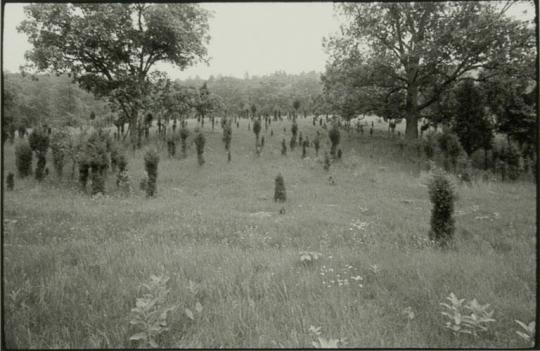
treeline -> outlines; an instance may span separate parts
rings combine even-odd
[[[193,78],[181,81],[175,81],[182,85],[200,87],[206,82],[210,92],[219,96],[223,104],[224,112],[229,114],[240,115],[249,111],[255,106],[255,115],[273,115],[276,111],[285,114],[296,112],[300,114],[307,114],[316,113],[323,110],[322,101],[322,85],[319,73],[313,71],[299,74],[289,74],[279,71],[272,74],[263,76],[247,76],[241,79],[233,77],[210,77],[207,81],[199,78]],[[299,107],[295,110],[295,103]]]
[[[80,88],[77,84],[73,84],[70,78],[64,75],[60,76],[42,74],[33,76],[14,73],[4,72],[4,87],[3,91],[4,109],[3,128],[5,132],[13,131],[19,128],[29,128],[33,126],[46,124],[53,127],[70,126],[75,127],[89,120],[92,113],[100,119],[112,121],[113,115],[106,99],[98,99],[92,94]]]

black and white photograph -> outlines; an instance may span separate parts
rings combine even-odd
[[[365,349],[528,349],[536,347],[538,240],[537,216],[538,134],[538,2],[531,0],[506,1],[222,2],[2,2],[2,252],[1,341],[3,349]]]

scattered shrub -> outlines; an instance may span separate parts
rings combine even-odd
[[[230,149],[230,145],[232,137],[232,129],[230,125],[231,124],[226,123],[225,124],[223,127],[223,141],[225,145],[225,150],[229,151]]]
[[[61,178],[63,174],[64,162],[69,147],[70,137],[69,133],[65,130],[58,130],[53,133],[51,137],[51,152],[52,150],[53,163],[57,176]]]
[[[286,201],[286,193],[284,181],[282,174],[278,174],[275,179],[275,183],[274,200],[276,202],[282,202]]]
[[[203,156],[205,143],[205,137],[203,133],[199,131],[198,131],[196,136],[194,140],[196,147],[198,160],[198,164],[201,166],[203,165],[205,161]]]
[[[15,151],[16,162],[16,166],[19,177],[23,178],[32,174],[32,150],[30,146],[26,141],[22,140],[16,144]]]
[[[187,141],[188,136],[189,138],[190,133],[188,129],[184,126],[181,127],[180,132],[181,145],[182,153],[182,157],[184,158],[186,157]]]
[[[470,183],[472,180],[472,163],[469,157],[464,153],[464,154],[460,155],[457,160],[457,170],[458,176],[462,182]]]
[[[309,142],[308,140],[304,140],[302,144],[302,158],[305,158],[306,156],[306,152],[308,145],[309,147]]]
[[[231,152],[232,151],[228,150],[228,157],[227,158],[228,162],[231,162]]]
[[[286,141],[287,140],[283,139],[282,140],[281,146],[282,144],[281,153],[282,155],[286,155],[287,154],[287,150]]]
[[[328,171],[330,169],[331,161],[330,163],[330,158],[328,152],[325,152],[324,161],[324,166],[323,164],[324,170]]]
[[[340,160],[342,157],[342,150],[340,149],[338,149],[337,154],[337,158]]]
[[[90,168],[88,164],[83,162],[84,163],[79,162],[79,183],[81,187],[81,190],[85,192],[86,191],[86,187],[89,175]]]
[[[8,191],[12,191],[14,188],[14,174],[11,172],[9,172],[6,179],[6,186]]]
[[[313,142],[316,153],[316,156],[318,156],[318,152],[320,148],[320,139],[318,135],[317,136],[316,138],[315,138]]]
[[[444,170],[449,171],[450,169],[455,170],[457,165],[457,159],[459,155],[463,153],[463,149],[456,134],[449,132],[445,132],[439,135],[438,141],[439,147],[442,152],[444,156]]]
[[[32,150],[36,153],[37,161],[35,175],[36,180],[41,181],[45,176],[46,156],[49,145],[49,137],[46,128],[35,128],[32,132],[29,137],[29,144]]]
[[[507,170],[507,175],[510,180],[517,180],[520,174],[520,159],[521,155],[519,149],[511,143],[504,149],[503,160],[506,164]]]
[[[154,149],[149,149],[146,153],[144,157],[145,165],[145,170],[148,177],[146,187],[146,193],[147,197],[151,197],[155,195],[157,190],[157,184],[156,186],[157,180],[158,170],[159,156],[158,152]]]
[[[340,132],[338,128],[337,124],[334,124],[332,128],[329,131],[329,136],[331,143],[331,149],[330,153],[332,157],[336,157],[336,149],[340,141]]]
[[[174,157],[176,153],[176,138],[174,134],[170,134],[167,139],[167,146],[168,156],[170,157]]]
[[[425,139],[423,139],[423,149],[426,156],[428,160],[432,160],[435,154],[435,146],[436,148],[435,140],[436,138],[434,133],[427,133]]]
[[[255,119],[253,127],[253,132],[255,133],[256,137],[256,145],[258,145],[259,141],[259,136],[261,129],[261,123],[259,119]]]
[[[454,220],[453,216],[455,196],[454,191],[450,182],[442,172],[436,172],[431,180],[429,184],[429,191],[430,199],[433,205],[431,216],[431,229],[429,233],[429,239],[438,243],[439,245],[444,247],[448,245],[452,238],[454,233]]]

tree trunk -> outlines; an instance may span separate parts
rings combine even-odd
[[[418,91],[418,87],[413,84],[409,84],[407,91],[406,114],[406,129],[405,133],[406,139],[414,139],[418,138],[418,110],[417,112],[418,104],[417,99]]]

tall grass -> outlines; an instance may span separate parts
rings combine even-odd
[[[232,163],[225,160],[220,131],[212,132],[209,124],[202,129],[206,136],[205,167],[198,167],[195,149],[188,138],[188,158],[167,158],[164,146],[153,138],[161,153],[158,196],[148,199],[138,189],[127,199],[116,192],[112,173],[108,175],[106,197],[93,198],[79,192],[75,181],[48,176],[41,184],[32,179],[19,179],[15,191],[4,193],[4,288],[6,345],[21,348],[64,348],[137,347],[129,338],[135,331],[130,324],[130,312],[140,294],[140,286],[153,274],[166,273],[170,278],[167,304],[179,306],[169,317],[169,330],[156,339],[160,347],[225,347],[234,348],[313,347],[310,326],[321,327],[324,337],[346,340],[346,347],[504,348],[529,346],[517,335],[515,319],[527,322],[535,319],[536,201],[534,184],[524,181],[513,183],[477,182],[470,186],[457,183],[455,250],[440,251],[427,243],[430,209],[427,185],[428,176],[414,152],[401,151],[386,133],[386,125],[375,122],[375,136],[342,133],[343,159],[326,172],[322,168],[322,156],[301,158],[300,147],[282,157],[280,141],[290,136],[282,130],[288,122],[273,122],[276,136],[269,139],[259,158],[253,153],[252,134],[242,119],[232,141]],[[490,304],[496,313],[489,331],[476,337],[454,335],[445,327],[440,304],[451,293]],[[287,180],[286,214],[278,213],[283,204],[273,202],[274,176],[280,171]],[[130,175],[136,184],[144,175],[143,150],[127,151]],[[322,257],[311,265],[301,264],[299,251],[321,251]],[[14,150],[8,144],[4,151],[4,172],[15,171]],[[331,284],[323,273],[331,268],[350,284],[346,285]],[[300,129],[313,140],[316,132],[309,119],[299,119]],[[183,313],[199,301],[204,309],[192,319]],[[327,137],[321,139],[321,155],[331,147]],[[409,306],[416,316],[411,321],[401,312]],[[329,174],[336,180],[336,186],[328,185]],[[195,294],[189,286],[198,286]],[[197,122],[190,120],[190,130]]]

